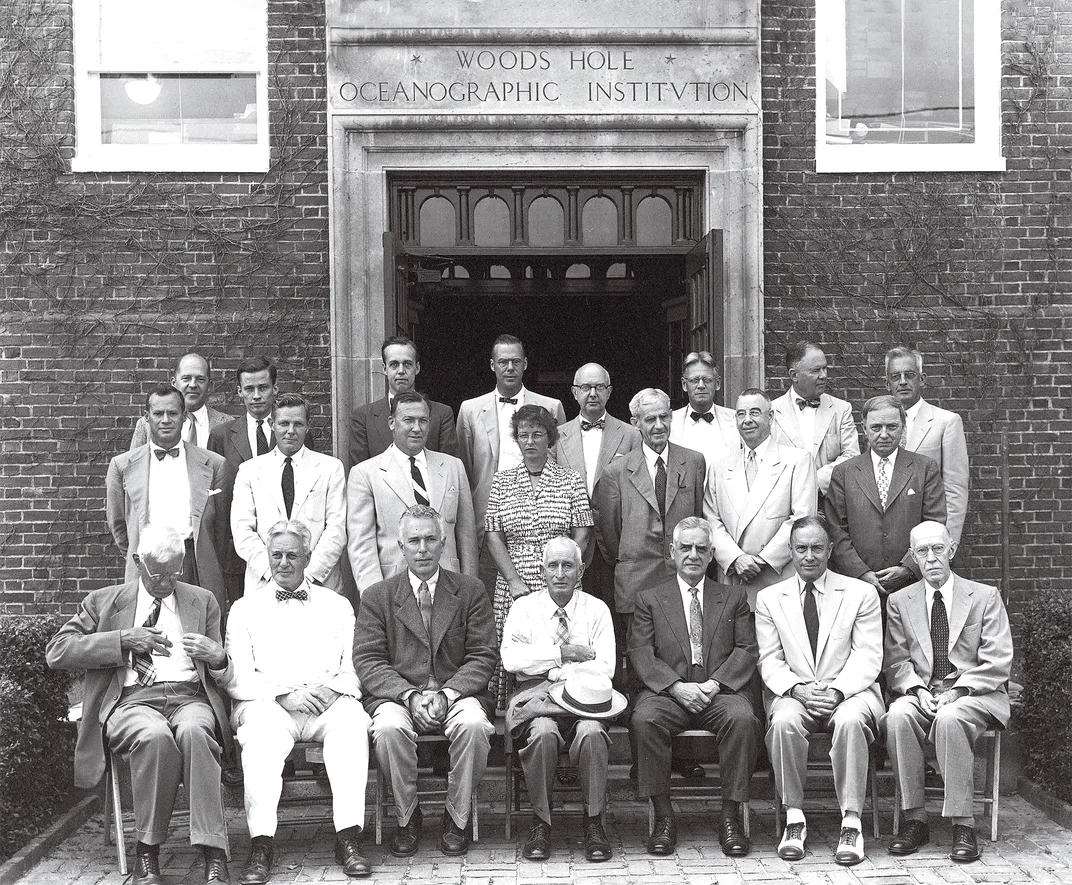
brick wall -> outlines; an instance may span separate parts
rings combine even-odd
[[[1072,44],[1072,4],[1003,1],[1002,147],[1008,167],[1004,174],[816,174],[814,170],[814,4],[787,0],[763,0],[765,266],[765,335],[769,387],[781,392],[789,383],[782,363],[786,342],[805,336],[821,341],[832,363],[834,392],[858,404],[884,388],[882,354],[891,345],[902,342],[925,353],[926,398],[964,416],[971,464],[969,516],[957,568],[980,581],[1001,581],[1001,435],[1007,434],[1012,601],[1043,586],[1067,586],[1072,580],[1072,557],[1064,545],[1072,520],[1072,266],[1068,260],[1072,221],[1072,115],[1068,105]]]
[[[271,170],[265,174],[73,174],[68,171],[75,141],[70,4],[51,0],[0,0],[0,176],[0,294],[4,319],[0,331],[0,479],[3,529],[0,538],[0,608],[9,612],[69,610],[87,591],[115,580],[123,570],[104,520],[104,478],[110,457],[126,448],[147,387],[168,378],[179,354],[194,348],[214,361],[212,405],[237,413],[233,372],[240,358],[262,353],[279,364],[281,388],[301,391],[314,402],[313,423],[325,446],[330,446],[330,391],[325,71],[323,4],[307,0],[269,1],[269,104],[271,128]]]

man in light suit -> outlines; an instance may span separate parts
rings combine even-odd
[[[802,805],[807,772],[809,735],[823,730],[833,734],[830,752],[835,788],[844,818],[835,859],[842,866],[862,862],[864,853],[860,816],[866,793],[869,747],[878,732],[878,721],[885,710],[877,680],[882,664],[882,619],[878,595],[871,585],[827,570],[833,544],[822,520],[811,515],[793,522],[789,546],[795,576],[759,591],[756,603],[756,632],[759,649],[759,669],[768,693],[769,725],[766,740],[778,795],[786,808],[786,826],[777,851],[784,861],[804,858],[807,827]]]
[[[891,394],[896,397],[906,412],[905,449],[932,458],[938,465],[942,475],[946,496],[947,515],[946,524],[955,545],[959,546],[967,511],[969,484],[969,463],[963,421],[956,413],[935,406],[922,399],[921,393],[926,377],[923,371],[923,358],[920,352],[903,347],[896,347],[887,352],[885,359],[887,385]]]
[[[834,546],[834,563],[839,572],[872,583],[883,600],[891,592],[918,580],[920,572],[909,548],[909,536],[912,528],[923,521],[945,522],[946,516],[945,496],[940,470],[932,459],[900,448],[905,418],[904,410],[896,399],[887,394],[870,398],[863,406],[864,431],[869,445],[869,451],[835,467],[824,503],[825,513]]]
[[[812,461],[807,453],[790,446],[777,444],[771,437],[771,401],[765,392],[752,387],[737,398],[735,418],[743,447],[709,467],[704,502],[704,515],[711,522],[714,533],[714,556],[719,568],[719,579],[728,583],[745,585],[752,609],[759,590],[780,580],[791,572],[789,533],[794,520],[815,514],[816,482]]]
[[[206,883],[228,883],[227,838],[221,787],[221,753],[233,757],[232,740],[224,703],[217,685],[230,680],[231,666],[220,640],[221,611],[211,592],[177,580],[185,553],[183,537],[169,526],[144,525],[134,557],[135,575],[124,584],[93,590],[83,601],[79,610],[49,641],[45,653],[50,668],[85,671],[84,699],[74,760],[75,787],[94,788],[105,774],[105,744],[129,762],[137,839],[133,885],[162,885],[158,848],[165,841],[180,779],[189,801],[191,842],[203,848]]]
[[[572,390],[580,408],[580,415],[559,428],[559,439],[552,453],[559,464],[573,470],[585,479],[590,499],[596,484],[610,463],[641,445],[640,433],[629,424],[610,415],[605,408],[613,389],[608,370],[596,363],[588,363],[575,372]],[[584,552],[585,567],[582,582],[585,591],[613,606],[613,566],[602,557],[592,533]]]
[[[677,577],[642,589],[637,598],[628,638],[629,662],[641,685],[631,720],[631,739],[638,764],[638,796],[650,798],[656,819],[647,846],[649,854],[670,855],[677,844],[669,788],[672,737],[687,728],[705,728],[717,734],[722,802],[718,835],[722,851],[729,856],[745,856],[751,848],[740,821],[740,803],[747,802],[761,731],[747,688],[756,671],[757,649],[752,621],[743,588],[717,584],[704,576],[712,556],[711,524],[699,517],[686,517],[676,524],[671,546]]]
[[[236,551],[246,562],[245,587],[246,595],[265,585],[272,579],[267,547],[267,530],[278,521],[294,519],[306,525],[312,536],[313,550],[306,573],[311,581],[338,591],[341,587],[340,559],[346,544],[345,476],[342,461],[310,450],[304,444],[308,427],[308,403],[296,394],[278,395],[273,408],[272,430],[277,444],[270,452],[242,463],[236,476],[231,512],[231,529]]]
[[[716,404],[714,398],[721,385],[719,370],[715,358],[707,351],[688,353],[683,362],[681,384],[688,397],[688,404],[672,413],[670,442],[701,452],[709,468],[720,459],[738,450],[740,443],[733,410]]]
[[[137,579],[138,567],[130,554],[138,549],[140,530],[147,523],[173,527],[184,540],[186,552],[181,579],[212,591],[222,612],[226,610],[226,590],[219,554],[226,542],[223,526],[227,511],[227,472],[224,459],[215,453],[187,444],[181,439],[185,403],[182,393],[169,385],[160,385],[149,393],[146,402],[146,423],[149,429],[149,441],[142,446],[114,457],[109,464],[106,479],[106,518],[117,547],[124,557],[127,582]]]
[[[663,583],[676,572],[671,550],[674,527],[685,517],[702,515],[705,472],[704,456],[692,450],[668,442],[671,417],[669,396],[659,389],[646,388],[637,393],[630,403],[632,422],[642,436],[642,445],[608,465],[595,487],[593,505],[597,542],[605,559],[614,565],[614,611],[619,622],[618,631],[625,633],[640,591]]]
[[[924,801],[924,742],[933,743],[945,789],[942,817],[952,818],[953,836],[950,858],[961,863],[979,859],[973,814],[974,744],[986,729],[1007,726],[1011,713],[1007,688],[1013,657],[1012,632],[998,588],[962,579],[949,566],[956,547],[944,525],[927,521],[913,528],[910,550],[925,578],[889,597],[884,666],[889,691],[896,696],[883,722],[887,746],[899,786],[905,817],[901,830],[890,843],[891,854],[911,854],[930,840]]]
[[[431,506],[442,515],[447,528],[442,564],[444,568],[477,578],[478,568],[475,522],[469,486],[463,465],[458,458],[425,448],[429,425],[429,403],[422,395],[412,391],[399,394],[393,401],[390,425],[394,442],[386,451],[351,468],[347,488],[348,553],[358,592],[404,570],[406,566],[398,541],[398,523],[406,510],[418,503]]]
[[[517,409],[525,405],[543,406],[561,426],[565,421],[565,413],[561,402],[553,398],[542,396],[526,389],[523,384],[523,375],[528,366],[522,342],[513,335],[503,334],[498,337],[493,346],[489,365],[496,378],[496,387],[492,392],[463,402],[458,412],[458,438],[459,452],[472,488],[478,547],[481,557],[480,578],[490,593],[495,583],[495,567],[484,543],[484,523],[492,481],[496,472],[522,464],[521,452],[511,433],[511,419]]]
[[[785,362],[792,385],[786,393],[773,401],[774,419],[772,434],[776,442],[782,445],[790,445],[808,452],[813,457],[819,494],[827,495],[834,466],[860,454],[857,430],[853,418],[851,404],[825,392],[828,380],[828,364],[824,353],[818,345],[807,341],[794,344],[787,351]]]
[[[386,339],[381,346],[383,369],[388,388],[387,395],[368,404],[355,408],[350,419],[349,458],[352,466],[385,452],[392,443],[392,434],[389,424],[394,397],[414,390],[416,378],[421,368],[417,349],[412,340],[403,336],[393,336]],[[449,406],[428,399],[429,418],[426,448],[457,457],[459,453],[453,412]]]
[[[417,792],[417,733],[443,732],[450,743],[450,763],[440,851],[452,857],[467,853],[471,837],[469,822],[472,796],[484,775],[493,727],[486,714],[492,700],[487,688],[497,660],[494,617],[488,594],[478,580],[439,567],[445,539],[443,519],[434,509],[421,505],[409,509],[398,525],[398,541],[408,569],[364,590],[355,633],[354,665],[365,694],[364,704],[373,718],[371,731],[381,776],[390,778],[397,823],[389,848],[396,857],[416,854],[422,821]]]
[[[207,449],[211,430],[232,420],[232,416],[208,406],[207,400],[211,387],[211,368],[207,359],[196,353],[187,353],[179,359],[171,381],[172,386],[183,395],[185,404],[185,416],[180,438],[186,443]],[[136,423],[129,448],[133,450],[146,444],[150,437],[148,423],[142,415]]]

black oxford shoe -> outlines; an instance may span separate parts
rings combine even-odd
[[[961,825],[953,825],[953,841],[949,856],[951,860],[961,863],[973,862],[981,858],[975,832],[973,827]]]
[[[911,819],[903,822],[899,831],[890,842],[889,849],[890,854],[902,856],[916,853],[920,848],[928,843],[930,839],[928,822]]]
[[[273,843],[271,837],[260,836],[252,838],[249,855],[239,881],[243,885],[263,885],[268,882],[270,877],[273,857]]]
[[[744,857],[750,852],[750,843],[739,820],[731,818],[724,818],[720,823],[718,831],[719,842],[724,854],[731,857]]]
[[[522,855],[526,860],[545,861],[550,857],[550,824],[537,817],[532,824],[529,836],[522,849]]]
[[[460,827],[455,823],[449,812],[444,810],[444,826],[440,841],[440,851],[446,856],[460,856],[466,854],[470,845],[469,827]]]
[[[164,885],[160,873],[158,853],[154,852],[140,852],[136,854],[132,880],[132,885]]]
[[[419,843],[419,835],[422,825],[422,812],[418,805],[405,826],[397,826],[391,839],[390,848],[392,855],[398,857],[408,857],[417,854]]]
[[[672,817],[655,817],[653,830],[647,842],[647,850],[650,855],[663,856],[672,854],[676,847],[677,840],[676,835],[676,828]]]
[[[364,853],[362,844],[359,838],[351,836],[344,838],[337,838],[335,849],[335,859],[342,867],[344,874],[349,877],[367,877],[371,875],[371,863]]]
[[[584,831],[585,857],[588,862],[603,862],[609,860],[612,855],[611,845],[607,837],[600,819],[597,817],[584,823]]]

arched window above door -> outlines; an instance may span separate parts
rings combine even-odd
[[[556,198],[549,196],[541,196],[531,202],[528,212],[528,245],[533,246],[562,246],[565,242],[565,215],[562,205]]]
[[[618,212],[614,201],[604,196],[593,196],[584,204],[581,221],[581,242],[587,246],[614,246],[618,244]]]
[[[638,246],[669,246],[673,244],[673,215],[671,205],[660,196],[653,195],[642,199],[636,208],[636,242]]]
[[[474,207],[474,232],[473,241],[476,246],[504,246],[511,244],[511,224],[510,211],[506,201],[497,196],[489,195],[479,200]]]
[[[424,246],[453,246],[457,241],[456,218],[456,209],[446,197],[432,196],[421,202],[419,213],[419,245]]]

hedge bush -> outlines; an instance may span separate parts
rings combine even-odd
[[[1025,686],[1018,718],[1022,735],[1020,743],[1023,769],[1035,782],[1062,800],[1072,803],[1072,669],[1072,593],[1045,589],[1033,595],[1023,608],[1020,647]]]
[[[70,673],[47,669],[44,652],[46,643],[64,621],[57,617],[20,616],[0,615],[0,822],[0,861],[7,858],[41,830],[57,812],[63,810],[69,799],[73,782],[72,767],[74,732],[67,722]]]

